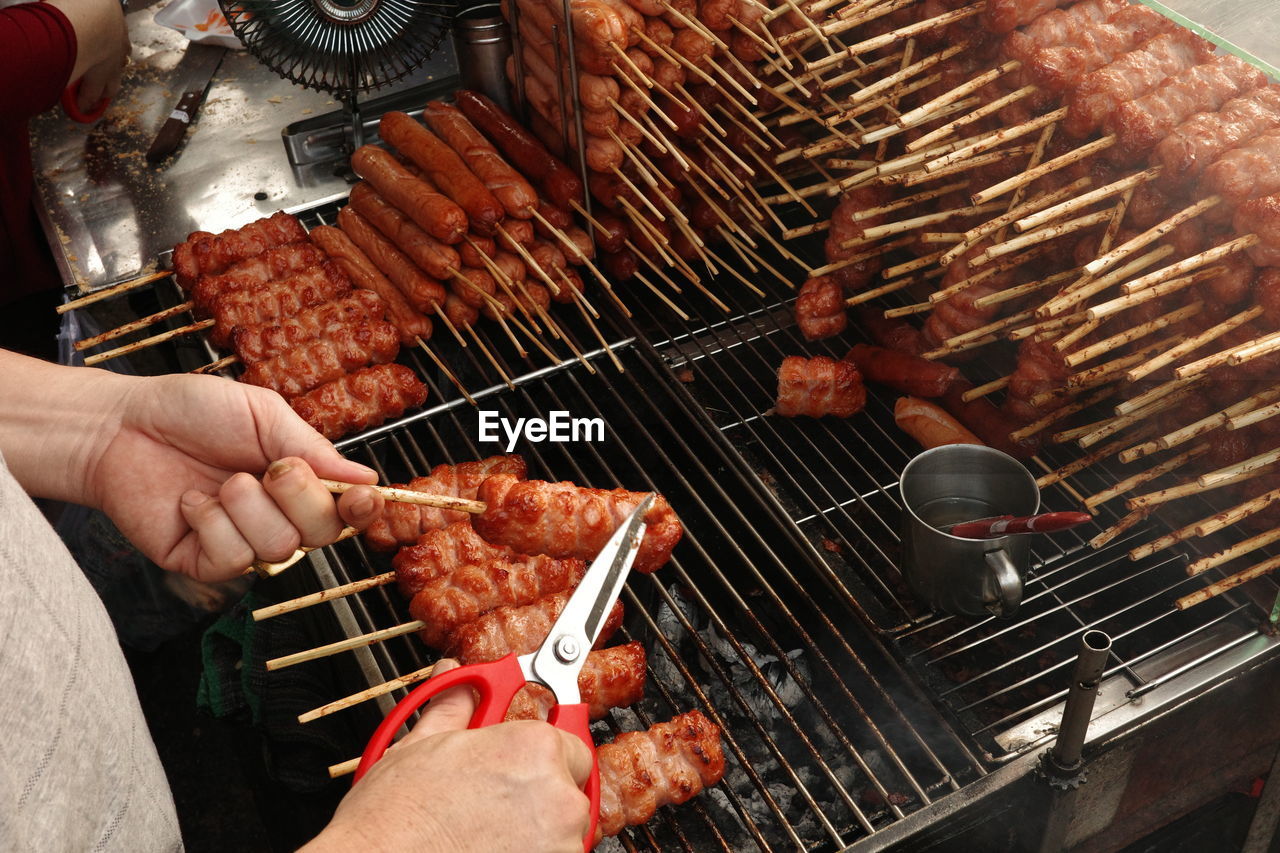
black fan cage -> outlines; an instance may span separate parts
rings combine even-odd
[[[448,30],[456,3],[419,0],[218,0],[235,34],[257,59],[284,78],[308,88],[341,96],[371,91],[400,80],[425,63],[437,49]]]

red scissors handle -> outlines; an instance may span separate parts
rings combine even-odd
[[[409,717],[433,697],[454,686],[465,685],[474,688],[479,694],[479,700],[468,727],[473,729],[497,724],[503,721],[515,695],[527,682],[516,656],[510,654],[490,663],[465,665],[431,678],[417,687],[396,705],[374,732],[363,754],[354,776],[355,782],[359,782],[390,746],[396,732],[408,721]],[[549,715],[549,724],[578,737],[592,752],[592,770],[585,790],[590,800],[590,823],[583,850],[591,850],[598,822],[600,799],[600,785],[594,745],[590,732],[588,706],[583,703],[553,706]]]
[[[83,79],[81,78],[73,83],[64,90],[61,99],[61,104],[65,113],[76,122],[88,124],[97,121],[105,112],[110,102],[110,98],[103,98],[87,113],[81,112],[78,106],[79,93]]]

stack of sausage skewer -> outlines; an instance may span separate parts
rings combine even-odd
[[[1003,414],[1018,423],[1013,439],[1075,442],[1088,451],[1081,459],[1041,478],[1042,483],[1063,481],[1098,459],[1147,460],[1145,469],[1084,500],[1089,509],[1123,498],[1130,514],[1093,541],[1103,545],[1168,502],[1226,487],[1230,506],[1132,551],[1135,559],[1177,542],[1230,528],[1263,531],[1190,566],[1193,575],[1275,541],[1273,465],[1279,457],[1271,419],[1280,409],[1270,360],[1280,347],[1273,310],[1280,182],[1280,88],[1235,56],[1213,55],[1208,44],[1137,5],[1086,0],[1027,18],[1000,43],[993,68],[930,98],[867,138],[907,140],[905,153],[832,186],[843,195],[828,228],[828,265],[802,289],[800,325],[816,336],[840,329],[846,308],[899,289],[920,301],[885,312],[892,318],[927,314],[916,355],[963,362],[973,351],[1008,339],[1018,343],[1016,367],[1008,376],[966,392],[969,402],[1003,391]],[[1177,602],[1181,608],[1277,566],[1268,560]],[[929,131],[926,120],[976,94],[984,104]],[[993,123],[948,152],[937,145],[983,127]],[[1167,473],[1184,482],[1150,492],[1152,481]],[[1005,8],[989,3],[980,21]],[[921,216],[918,204],[944,208]],[[895,265],[891,251],[909,259]],[[933,293],[919,288],[936,279]],[[1099,420],[1102,404],[1114,410]]]

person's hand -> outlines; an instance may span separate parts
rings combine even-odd
[[[118,93],[131,48],[123,10],[118,0],[47,0],[67,17],[76,33],[77,56],[68,85],[81,81],[77,105],[82,113],[91,113],[103,99],[112,98]]]
[[[346,524],[363,529],[382,511],[382,498],[372,489],[351,489],[336,502],[316,477],[365,484],[377,483],[375,471],[343,458],[330,443],[295,414],[277,393],[216,377],[183,375],[134,381],[119,403],[113,430],[108,430],[87,468],[87,502],[104,510],[119,528],[148,558],[167,569],[181,571],[204,581],[226,580],[243,572],[254,559],[282,561],[301,545],[314,547],[333,542]]]
[[[593,758],[584,744],[575,737],[539,721],[514,722],[473,730],[465,728],[475,708],[471,688],[458,686],[433,699],[412,731],[389,749],[342,801],[327,829],[303,850],[313,853],[342,850],[430,852],[556,851],[579,853],[589,822],[589,802],[582,789],[590,773]],[[437,675],[457,666],[447,659],[436,665]]]

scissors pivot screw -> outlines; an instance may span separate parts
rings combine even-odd
[[[555,648],[555,655],[557,659],[564,663],[570,663],[574,661],[579,657],[581,650],[577,641],[573,636],[562,636],[556,641]]]

